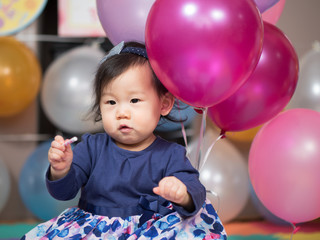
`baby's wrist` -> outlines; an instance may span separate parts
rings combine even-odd
[[[68,168],[60,170],[56,169],[51,165],[50,168],[49,180],[53,181],[58,180],[66,176],[68,173],[70,169],[71,168]]]
[[[180,205],[184,208],[189,212],[193,212],[195,208],[191,195],[188,192],[184,199]]]

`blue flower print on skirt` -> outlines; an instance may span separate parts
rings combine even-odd
[[[226,240],[227,236],[223,226],[215,210],[207,199],[203,206],[197,214],[188,218],[181,218],[177,211],[165,216],[154,214],[152,218],[144,223],[142,226],[139,226],[140,215],[132,216],[124,219],[117,217],[110,218],[103,216],[91,214],[78,208],[68,208],[57,217],[37,226],[20,239],[24,240],[56,240],[61,239],[78,240],[82,239],[93,240],[100,239],[115,240],[119,239],[122,240],[126,239],[131,240],[141,239],[170,240],[177,239],[181,240],[188,239],[195,239],[204,240],[215,239]]]

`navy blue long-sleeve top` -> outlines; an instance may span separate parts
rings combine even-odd
[[[101,133],[92,135],[88,134],[83,135],[81,142],[77,144],[73,150],[74,156],[70,171],[64,178],[54,181],[49,181],[50,167],[47,173],[46,180],[48,190],[53,197],[60,200],[69,200],[75,197],[81,188],[81,196],[79,202],[79,208],[94,214],[102,215],[110,217],[120,217],[124,218],[130,216],[143,214],[145,210],[162,213],[163,206],[168,203],[165,199],[153,193],[153,188],[156,187],[161,179],[167,176],[174,176],[181,180],[186,186],[189,193],[193,200],[195,208],[194,212],[189,212],[179,205],[172,203],[173,209],[183,217],[191,216],[197,213],[204,203],[206,191],[204,187],[199,180],[199,174],[197,170],[193,168],[186,156],[185,148],[178,144],[169,142],[159,137],[148,147],[141,151],[131,151],[123,149],[117,146],[111,137],[104,133]]]

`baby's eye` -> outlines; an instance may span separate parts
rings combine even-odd
[[[137,103],[141,100],[140,99],[134,98],[133,99],[132,98],[130,102],[133,103]]]
[[[106,101],[106,104],[115,105],[117,103],[113,100],[110,100]]]

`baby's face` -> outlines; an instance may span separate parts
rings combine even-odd
[[[152,72],[148,64],[133,66],[112,81],[103,89],[100,104],[100,108],[102,116],[102,120],[105,131],[113,138],[118,146],[125,149],[135,151],[143,150],[151,144],[155,138],[153,132],[157,125],[161,114],[161,99],[157,93],[153,83]]]

